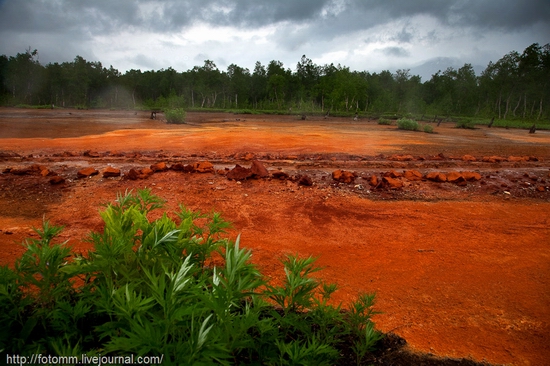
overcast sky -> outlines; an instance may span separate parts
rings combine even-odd
[[[319,65],[334,63],[356,70],[375,72],[384,70],[411,69],[411,73],[421,75],[423,81],[429,80],[432,74],[449,66],[458,67],[470,62],[479,71],[512,50],[520,52],[533,43],[550,44],[550,0],[195,0],[0,0],[0,54],[14,56],[29,48],[38,50],[40,63],[73,61],[77,54],[89,61],[99,61],[106,67],[112,66],[123,73],[129,69],[156,70],[171,67],[181,72],[203,64],[206,59],[214,61],[220,70],[226,70],[231,63],[253,70],[256,60],[266,65],[272,60],[282,61],[285,67],[294,70],[301,56],[305,55]]]

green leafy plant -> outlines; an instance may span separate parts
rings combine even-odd
[[[468,118],[464,118],[466,119],[461,119],[458,121],[457,121],[455,126],[456,128],[469,129],[475,129],[475,122]]]
[[[419,131],[420,127],[418,123],[414,120],[405,118],[400,118],[402,119],[397,120],[397,123],[398,129],[413,131]]]
[[[88,238],[92,248],[86,255],[75,255],[66,245],[56,240],[62,229],[44,221],[42,229],[35,229],[40,238],[28,240],[25,244],[27,251],[16,261],[14,269],[0,266],[0,350],[26,355],[38,352],[59,355],[135,354],[162,357],[166,364],[336,364],[343,348],[352,349],[360,360],[373,349],[380,338],[371,321],[374,295],[362,295],[349,312],[341,312],[341,305],[333,306],[330,300],[337,286],[312,277],[322,269],[315,265],[316,258],[301,258],[291,255],[283,259],[285,277],[281,286],[270,285],[251,261],[252,253],[240,245],[240,236],[234,241],[224,238],[225,230],[231,226],[216,213],[204,214],[190,210],[181,204],[175,215],[151,215],[152,211],[162,209],[165,201],[147,189],[120,195],[100,213],[105,225],[101,232],[92,232]]]
[[[182,124],[186,122],[186,113],[184,109],[182,108],[174,108],[172,109],[168,109],[164,111],[165,117],[168,123],[173,124]]]
[[[429,125],[427,124],[423,126],[423,131],[426,133],[434,133],[434,130],[432,125]]]
[[[378,124],[381,125],[390,125],[392,124],[392,120],[387,118],[381,118],[378,120]]]

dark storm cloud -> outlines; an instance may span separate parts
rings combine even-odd
[[[410,53],[405,49],[401,47],[387,47],[380,50],[382,53],[388,56],[395,57],[405,57],[410,55]]]

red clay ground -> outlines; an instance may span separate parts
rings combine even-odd
[[[264,116],[189,113],[187,125],[177,126],[150,120],[146,112],[0,109],[0,188],[0,264],[12,264],[24,249],[16,244],[33,234],[31,227],[40,227],[43,216],[66,228],[61,237],[81,251],[88,247],[82,240],[90,230],[101,230],[100,204],[114,200],[117,192],[148,187],[165,199],[170,210],[181,202],[193,209],[221,212],[234,226],[231,237],[241,233],[241,243],[252,250],[254,260],[269,277],[283,276],[278,258],[287,253],[318,256],[318,263],[326,268],[320,276],[341,286],[335,297],[347,304],[358,292],[377,292],[377,307],[384,313],[375,317],[378,329],[403,336],[413,350],[451,357],[465,357],[498,364],[545,365],[550,358],[550,132],[540,131],[532,135],[523,130],[488,129],[458,130],[450,123],[434,126],[436,134],[400,131],[394,126],[380,126],[374,121],[333,118],[301,121],[293,116]],[[193,174],[171,171],[156,173],[144,180],[128,180],[123,177],[103,178],[101,174],[77,180],[77,170],[92,166],[101,172],[110,165],[126,173],[132,168],[144,168],[158,162],[190,164],[199,161],[213,162],[216,173]],[[404,187],[395,189],[368,183],[372,174],[380,181],[384,172],[414,170],[422,173],[471,171],[480,174],[480,180],[458,184],[399,178]],[[258,159],[272,172],[284,170],[291,179],[253,179],[240,182],[226,179],[224,170],[239,164],[248,167],[253,159]],[[35,163],[64,178],[66,182],[55,186],[37,172],[25,171]],[[330,174],[337,169],[356,172],[357,178],[350,184],[335,182]],[[314,182],[312,187],[299,186],[295,180],[305,174]],[[475,161],[462,160],[466,154],[475,157]]]

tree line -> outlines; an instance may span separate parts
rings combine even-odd
[[[495,62],[491,62],[478,77],[469,63],[457,69],[450,67],[433,75],[430,80],[422,82],[420,77],[405,69],[378,72],[356,71],[341,65],[317,65],[304,55],[293,70],[274,60],[265,65],[257,61],[253,71],[234,64],[229,65],[226,70],[220,70],[212,60],[205,60],[204,65],[179,73],[171,67],[155,71],[129,70],[123,74],[111,66],[107,68],[97,61],[91,62],[77,55],[72,62],[40,64],[37,50],[27,50],[14,56],[0,55],[0,104],[5,105],[51,105],[63,107],[102,108],[162,108],[171,107],[292,111],[300,113],[321,112],[374,114],[379,113],[421,114],[528,119],[546,119],[550,117],[550,43],[542,46],[534,42],[521,53],[514,50]]]

